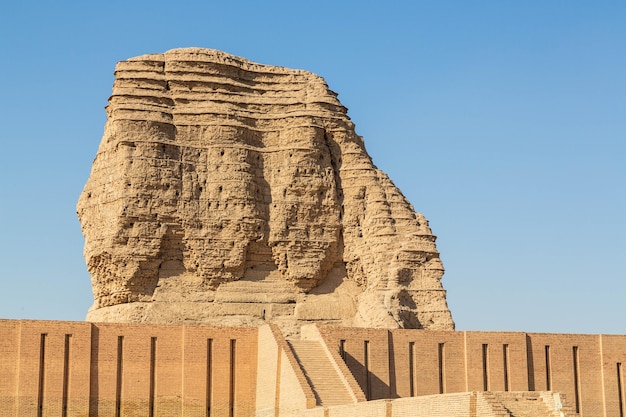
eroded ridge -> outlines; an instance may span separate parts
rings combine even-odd
[[[309,321],[368,327],[450,329],[454,326],[440,281],[444,271],[427,220],[417,213],[388,177],[374,166],[345,109],[321,77],[305,71],[258,64],[216,50],[188,48],[134,58],[117,64],[104,134],[90,176],[77,206],[85,238],[85,256],[92,281],[95,302],[87,319],[103,321],[191,322],[247,324],[273,320],[288,332]]]

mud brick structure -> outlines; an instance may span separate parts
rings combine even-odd
[[[626,336],[373,329],[305,326],[299,339],[285,339],[276,325],[253,327],[212,327],[200,325],[157,325],[0,320],[0,417],[46,416],[265,417],[288,416],[332,417],[371,416],[377,417],[440,416],[560,416],[621,416],[624,412],[624,374],[622,364],[626,364]]]
[[[343,107],[321,77],[308,72],[258,64],[217,51],[192,48],[134,58],[117,64],[105,131],[88,181],[77,205],[85,240],[85,256],[92,278],[94,302],[85,322],[0,320],[0,417],[625,417],[625,392],[626,336],[455,331],[441,282],[443,268],[428,221],[412,207],[386,175],[374,166]]]
[[[427,220],[416,212],[389,178],[375,167],[344,108],[322,78],[309,72],[259,64],[214,50],[191,48],[138,57],[118,63],[104,134],[91,173],[77,206],[85,238],[85,256],[92,279],[95,302],[88,316],[89,321],[250,325],[273,322],[288,334],[296,334],[302,325],[311,322],[360,327],[454,329],[441,281],[443,269]]]

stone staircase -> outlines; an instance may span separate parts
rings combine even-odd
[[[477,415],[484,415],[486,414],[495,417],[513,417],[509,411],[504,406],[496,397],[496,393],[492,392],[478,392],[474,394],[478,397],[477,402],[479,405],[481,399],[485,402],[486,409],[482,409]],[[543,417],[541,414],[536,417]]]
[[[554,402],[553,398],[545,398],[546,394],[559,395],[548,392],[482,392],[481,394],[484,399],[490,406],[494,417],[575,417],[579,416],[564,401],[560,409],[553,408]],[[559,396],[559,402],[561,401]]]
[[[347,387],[345,381],[335,368],[320,342],[313,340],[289,340],[288,342],[315,395],[318,406],[330,406],[350,404],[356,402]]]
[[[571,417],[579,417],[579,413],[576,413],[574,405],[570,403],[567,399],[565,394],[556,392],[548,391],[539,392],[543,400],[548,406],[549,408],[556,407],[556,403],[560,403],[560,410],[555,410],[554,415],[558,417],[564,416]]]

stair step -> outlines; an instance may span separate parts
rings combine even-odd
[[[554,410],[544,401],[541,393],[529,392],[484,392],[482,394],[487,403],[490,405],[494,414],[513,417],[553,417]],[[575,414],[568,414],[568,416],[575,416]]]
[[[318,405],[327,406],[346,404],[353,403],[353,399],[341,378],[337,373],[326,353],[321,345],[319,341],[299,340],[291,340],[289,343],[304,373],[317,397]]]

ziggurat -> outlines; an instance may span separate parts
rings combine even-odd
[[[623,365],[626,361],[626,336],[455,331],[441,282],[443,268],[428,221],[414,209],[388,177],[373,164],[345,109],[321,77],[308,72],[258,64],[214,50],[189,48],[134,58],[118,63],[104,134],[89,178],[77,207],[85,238],[85,256],[92,279],[94,302],[85,322],[0,320],[0,416],[221,417],[428,417],[625,416]]]

